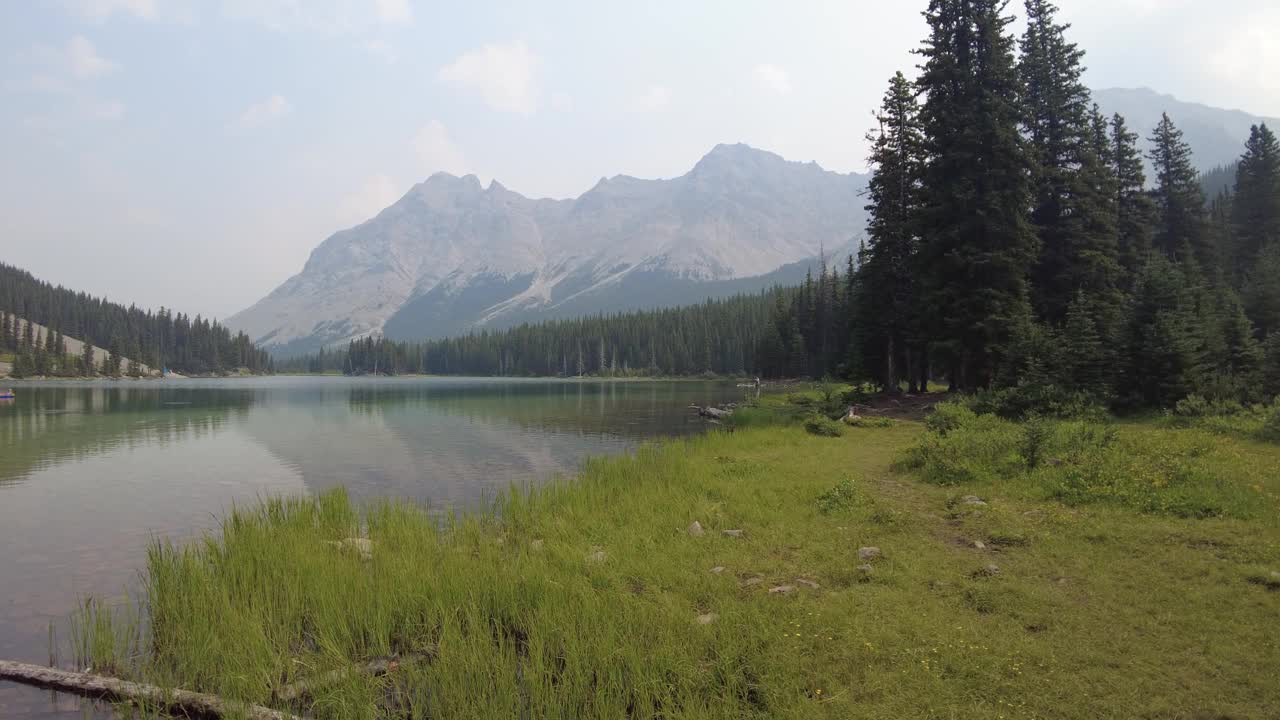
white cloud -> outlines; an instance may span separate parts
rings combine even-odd
[[[404,24],[412,22],[413,15],[410,0],[221,0],[222,13],[230,19],[260,24],[270,29],[283,32],[302,31],[329,34],[351,34],[366,31],[379,24]]]
[[[413,15],[409,0],[375,0],[375,8],[378,19],[383,22],[397,24],[411,22]]]
[[[463,151],[450,137],[446,127],[439,120],[432,120],[417,131],[411,143],[426,175],[441,171],[459,175],[467,174],[467,165]]]
[[[765,63],[757,65],[754,70],[754,75],[757,83],[765,90],[781,95],[787,95],[791,90],[791,83],[787,72],[775,65]]]
[[[121,102],[112,100],[100,103],[94,106],[92,110],[93,115],[101,119],[108,120],[118,119],[124,116],[126,110],[125,105]]]
[[[292,112],[292,106],[283,96],[276,94],[264,100],[250,106],[231,123],[233,127],[240,129],[249,129],[266,125]]]
[[[66,4],[76,13],[88,19],[98,21],[106,20],[117,12],[132,15],[137,18],[145,20],[154,20],[157,16],[157,9],[156,0],[67,0]]]
[[[454,87],[479,93],[489,106],[496,110],[528,115],[534,112],[537,104],[540,58],[531,52],[522,40],[507,45],[489,44],[463,54],[439,71],[438,80]]]
[[[557,91],[550,96],[550,104],[553,109],[560,112],[569,112],[573,110],[574,106],[574,101],[572,96],[567,93],[561,91]]]
[[[101,76],[112,72],[117,69],[117,65],[99,55],[91,42],[83,36],[77,35],[70,40],[64,54],[66,67],[74,77],[85,78],[91,78]]]
[[[643,93],[632,99],[631,106],[632,110],[644,112],[654,112],[664,109],[669,106],[671,99],[671,92],[666,86],[659,84],[649,86]]]
[[[363,222],[373,217],[379,212],[394,203],[402,196],[403,192],[391,178],[384,174],[378,174],[368,178],[354,191],[339,202],[337,207],[336,218],[340,223],[350,226]]]

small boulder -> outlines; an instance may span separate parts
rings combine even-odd
[[[973,542],[973,546],[975,549],[982,550],[986,549],[986,546],[984,542],[980,540],[976,540]]]
[[[338,548],[342,550],[350,550],[358,553],[362,561],[368,561],[372,560],[372,549],[373,545],[372,541],[366,538],[346,538],[340,541],[326,541],[327,545]]]
[[[705,613],[697,616],[696,623],[700,625],[708,625],[714,622],[718,619],[718,614],[714,613]]]
[[[692,536],[701,536],[704,534],[704,530],[699,521],[695,521],[689,525],[687,529],[688,534]]]
[[[874,560],[879,558],[883,555],[879,547],[872,546],[863,547],[858,550],[859,559],[866,561]]]
[[[788,594],[792,592],[797,588],[793,585],[781,585],[769,589],[769,594]]]
[[[801,578],[797,578],[795,582],[802,585],[812,589],[816,589],[820,588],[820,584],[815,581],[809,579]]]
[[[714,574],[720,574],[724,572],[726,568],[723,566],[717,566],[710,569],[710,572]]]
[[[742,586],[747,587],[754,586],[763,583],[764,578],[760,576],[755,576],[742,581]]]
[[[977,496],[970,495],[968,496],[964,496],[961,500],[962,504],[973,506],[985,506],[988,504]]]
[[[874,570],[873,566],[869,564],[863,564],[856,567],[856,570],[860,579],[867,579],[873,574]]]
[[[724,535],[729,537],[738,538],[742,537],[744,531],[741,529],[727,529],[722,531]]]
[[[997,575],[1000,573],[1000,569],[997,564],[992,563],[986,565],[974,573],[974,577],[989,577]]]

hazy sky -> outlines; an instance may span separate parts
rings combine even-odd
[[[250,304],[301,268],[310,250],[332,232],[367,218],[435,171],[472,172],[531,196],[577,196],[603,176],[667,177],[681,174],[716,143],[740,141],[839,171],[864,170],[864,135],[889,75],[917,63],[909,51],[924,37],[923,0],[711,0],[443,2],[395,0],[0,0],[0,260],[27,268],[43,278],[124,302],[224,317]],[[1186,99],[1280,117],[1280,2],[1266,0],[1059,0],[1075,40],[1087,49],[1092,87],[1147,86]]]

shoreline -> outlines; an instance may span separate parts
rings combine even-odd
[[[1280,529],[1274,516],[1181,517],[1097,500],[1076,507],[1044,496],[1031,475],[939,485],[901,463],[931,435],[916,422],[845,428],[843,437],[818,437],[791,423],[650,443],[631,455],[588,460],[579,474],[531,491],[512,489],[486,511],[450,516],[443,524],[423,506],[394,502],[355,507],[343,492],[271,501],[232,512],[216,542],[160,545],[147,572],[164,617],[158,662],[189,668],[176,686],[269,705],[277,688],[346,672],[352,665],[399,655],[404,663],[382,679],[352,678],[275,707],[322,718],[369,712],[387,695],[413,697],[429,715],[615,716],[681,707],[711,716],[915,717],[944,706],[957,718],[983,718],[1016,709],[1019,716],[1077,718],[1141,715],[1154,697],[1171,707],[1212,707],[1249,716],[1280,703],[1280,684],[1257,684],[1256,665],[1270,642],[1257,631],[1271,614],[1265,567],[1279,562]],[[1122,442],[1162,453],[1214,439],[1207,466],[1248,456],[1225,477],[1264,484],[1263,506],[1280,498],[1280,479],[1257,471],[1280,463],[1280,447],[1147,422],[1119,426]],[[1201,536],[1212,546],[1258,548],[1228,561],[1160,539]],[[1192,630],[1211,618],[1220,642],[1205,647]],[[128,671],[130,660],[91,656],[76,661]],[[1109,664],[1120,653],[1136,660],[1120,683]],[[310,647],[298,628],[324,640],[326,651]]]

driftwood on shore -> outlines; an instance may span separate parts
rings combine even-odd
[[[30,664],[0,660],[0,680],[7,680],[110,702],[122,702],[161,708],[176,716],[217,719],[241,713],[250,720],[302,720],[292,714],[256,705],[243,705],[225,700],[217,696],[178,689],[169,690],[156,686],[86,673],[72,672]]]
[[[352,675],[383,676],[393,671],[403,662],[417,660],[431,660],[436,653],[432,650],[401,656],[397,655],[373,659],[362,665],[333,670],[308,680],[303,680],[276,690],[274,694],[278,701],[291,702],[301,697],[313,694],[315,690],[338,683]]]
[[[733,413],[733,409],[723,409],[710,406],[705,407],[693,405],[690,407],[697,410],[700,416],[714,420],[721,420],[728,417]]]

